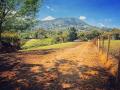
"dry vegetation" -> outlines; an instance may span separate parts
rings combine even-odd
[[[114,55],[112,56],[118,57],[120,52],[119,53],[120,49],[120,40],[111,40],[110,43],[110,54]],[[107,39],[105,42],[105,49],[107,49],[108,43]]]

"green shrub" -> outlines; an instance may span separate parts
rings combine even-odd
[[[15,51],[19,49],[20,49],[20,41],[18,33],[14,32],[3,32],[1,35],[1,42],[2,46],[1,44],[1,50],[0,48],[1,51],[10,52]]]
[[[6,43],[15,43],[19,40],[19,36],[18,33],[12,32],[3,32],[1,35],[2,41]]]

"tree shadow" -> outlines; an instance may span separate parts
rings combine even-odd
[[[8,89],[12,90],[11,88],[12,88],[13,81],[12,78],[17,74],[11,69],[16,68],[18,67],[16,66],[19,66],[21,58],[16,57],[16,53],[1,53],[0,56],[0,89],[3,90],[10,90]],[[6,87],[10,87],[7,89],[5,89]]]
[[[3,71],[9,70],[16,66],[20,63],[21,58],[16,57],[16,53],[9,53],[11,54],[7,53],[5,54],[0,54],[0,72]]]
[[[77,65],[78,64],[70,60],[60,60],[56,63],[56,67],[58,71],[59,75],[59,81],[63,83],[60,84],[64,83],[68,83],[66,84],[66,88],[63,89],[63,90],[67,88],[68,89],[73,90],[77,90],[75,89],[80,90],[114,90],[115,86],[115,77],[104,68],[97,66],[99,67],[92,67],[85,65],[81,65],[83,66],[77,67]],[[62,64],[64,64],[67,63],[71,65],[75,65],[76,66],[78,70],[79,71],[72,69],[74,68],[70,68],[72,73],[72,74],[70,73],[64,74],[60,72],[59,71],[59,66]]]
[[[79,69],[82,73],[83,75],[91,77],[85,80],[83,79],[85,83],[87,83],[83,85],[86,85],[88,83],[90,83],[92,87],[97,88],[99,88],[101,90],[104,88],[106,89],[104,90],[114,90],[116,86],[115,83],[116,85],[116,77],[111,74],[108,69],[102,68],[104,67],[98,67],[100,66],[96,67],[91,67],[85,65],[81,66],[80,65]]]
[[[1,54],[0,57],[0,66],[1,64],[0,71],[0,90],[114,90],[114,84],[113,82],[115,78],[105,69],[101,67],[91,67],[86,65],[78,66],[77,62],[70,60],[60,59],[62,60],[55,60],[57,61],[52,63],[54,63],[54,67],[51,67],[48,71],[44,65],[40,64],[26,64],[22,62],[19,62],[24,58],[18,58],[15,53],[11,54]],[[11,63],[13,64],[10,64]]]

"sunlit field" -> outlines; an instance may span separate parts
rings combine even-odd
[[[40,46],[45,46],[52,45],[54,43],[53,40],[54,39],[48,38],[46,39],[31,39],[27,41],[22,45],[22,49],[25,49],[36,48]]]
[[[66,43],[59,43],[59,44],[54,44],[54,45],[47,45],[47,46],[35,46],[35,47],[30,47],[31,45],[34,45],[34,42],[31,42],[31,43],[27,43],[23,47],[27,46],[26,47],[29,47],[29,48],[27,48],[20,51],[29,51],[29,50],[46,50],[46,49],[60,49],[60,48],[67,48],[67,47],[71,47],[74,46],[80,43],[79,42],[66,42]],[[31,44],[32,43],[32,44]]]
[[[118,56],[119,55],[120,45],[120,40],[111,40],[110,43],[110,53],[114,56]],[[107,49],[108,45],[108,40],[106,40],[105,43],[105,49]]]

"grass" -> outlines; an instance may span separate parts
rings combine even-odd
[[[118,57],[119,56],[120,44],[120,40],[111,40],[110,43],[110,52],[113,56]],[[106,40],[105,43],[105,49],[107,49],[108,45],[108,40]]]
[[[51,38],[47,38],[45,39],[31,39],[26,42],[22,47],[22,49],[36,48],[40,46],[45,46],[54,44],[54,40]]]
[[[63,43],[51,45],[45,46],[32,47],[27,49],[23,49],[22,51],[37,50],[41,50],[50,49],[56,49],[69,47],[74,46],[78,44],[78,42],[66,42],[68,43]]]

